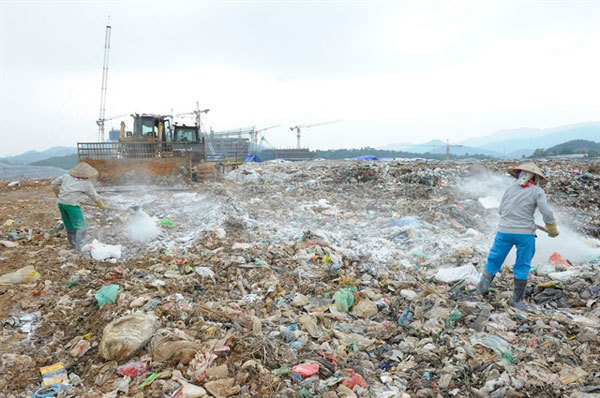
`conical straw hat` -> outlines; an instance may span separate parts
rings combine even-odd
[[[518,171],[527,171],[539,176],[540,178],[540,185],[544,185],[548,182],[542,171],[536,164],[531,162],[527,163],[524,163],[516,167],[510,168],[507,169],[508,173],[514,177],[518,179]]]
[[[85,162],[81,162],[76,166],[69,170],[69,174],[74,177],[86,178],[90,178],[95,177],[98,175],[98,171],[87,163]]]

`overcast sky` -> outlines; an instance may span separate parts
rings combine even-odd
[[[488,135],[505,128],[532,127],[544,128],[600,119],[600,0],[528,1],[213,1],[1,1],[1,118],[0,156],[97,139],[105,26],[110,14],[112,33],[106,105],[106,117],[136,112],[163,113],[192,111],[198,100],[202,108],[210,108],[204,124],[220,130],[249,126],[282,125],[267,132],[268,140],[278,146],[293,147],[296,139],[289,126],[343,119],[340,123],[312,128],[302,136],[303,144],[320,149],[385,145],[394,142],[422,142],[435,138],[457,142],[472,137]],[[120,118],[107,125],[118,127]]]

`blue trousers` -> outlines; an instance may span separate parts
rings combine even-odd
[[[493,275],[498,272],[511,249],[516,245],[517,253],[513,271],[515,279],[523,279],[527,280],[531,266],[531,262],[535,252],[535,235],[525,234],[513,234],[497,232],[492,248],[490,250],[485,268],[486,271]]]

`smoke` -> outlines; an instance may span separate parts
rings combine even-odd
[[[128,228],[127,230],[129,238],[135,241],[145,243],[154,240],[160,233],[160,229],[157,225],[155,219],[151,217],[140,208],[135,211],[132,211],[130,215]]]
[[[537,230],[536,253],[532,261],[532,266],[548,263],[548,258],[556,251],[574,264],[580,264],[586,262],[591,256],[599,254],[600,241],[581,234],[577,232],[566,223],[571,219],[567,215],[574,210],[567,210],[555,205],[551,204],[558,226],[560,234],[557,238],[550,238],[545,232]],[[483,169],[481,173],[459,180],[456,187],[460,195],[464,195],[466,199],[478,200],[485,207],[489,207],[495,200],[499,204],[505,191],[510,185],[515,183],[515,179],[509,176]],[[491,228],[495,231],[499,218],[496,208],[489,208],[486,212],[486,217]],[[513,264],[516,257],[516,251],[513,247],[504,263]],[[544,225],[542,215],[536,210],[535,219],[537,225]],[[491,248],[494,235],[490,233],[489,240]]]

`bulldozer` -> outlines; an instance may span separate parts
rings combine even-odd
[[[78,152],[78,160],[87,162],[98,170],[101,179],[118,183],[126,173],[139,173],[152,178],[170,175],[179,174],[193,181],[204,179],[214,178],[219,174],[220,166],[214,162],[206,162],[207,158],[205,137],[200,133],[198,126],[179,125],[173,122],[173,116],[142,113],[130,115],[133,119],[133,129],[128,131],[125,122],[121,120],[118,141],[96,142],[83,142],[77,144]]]

